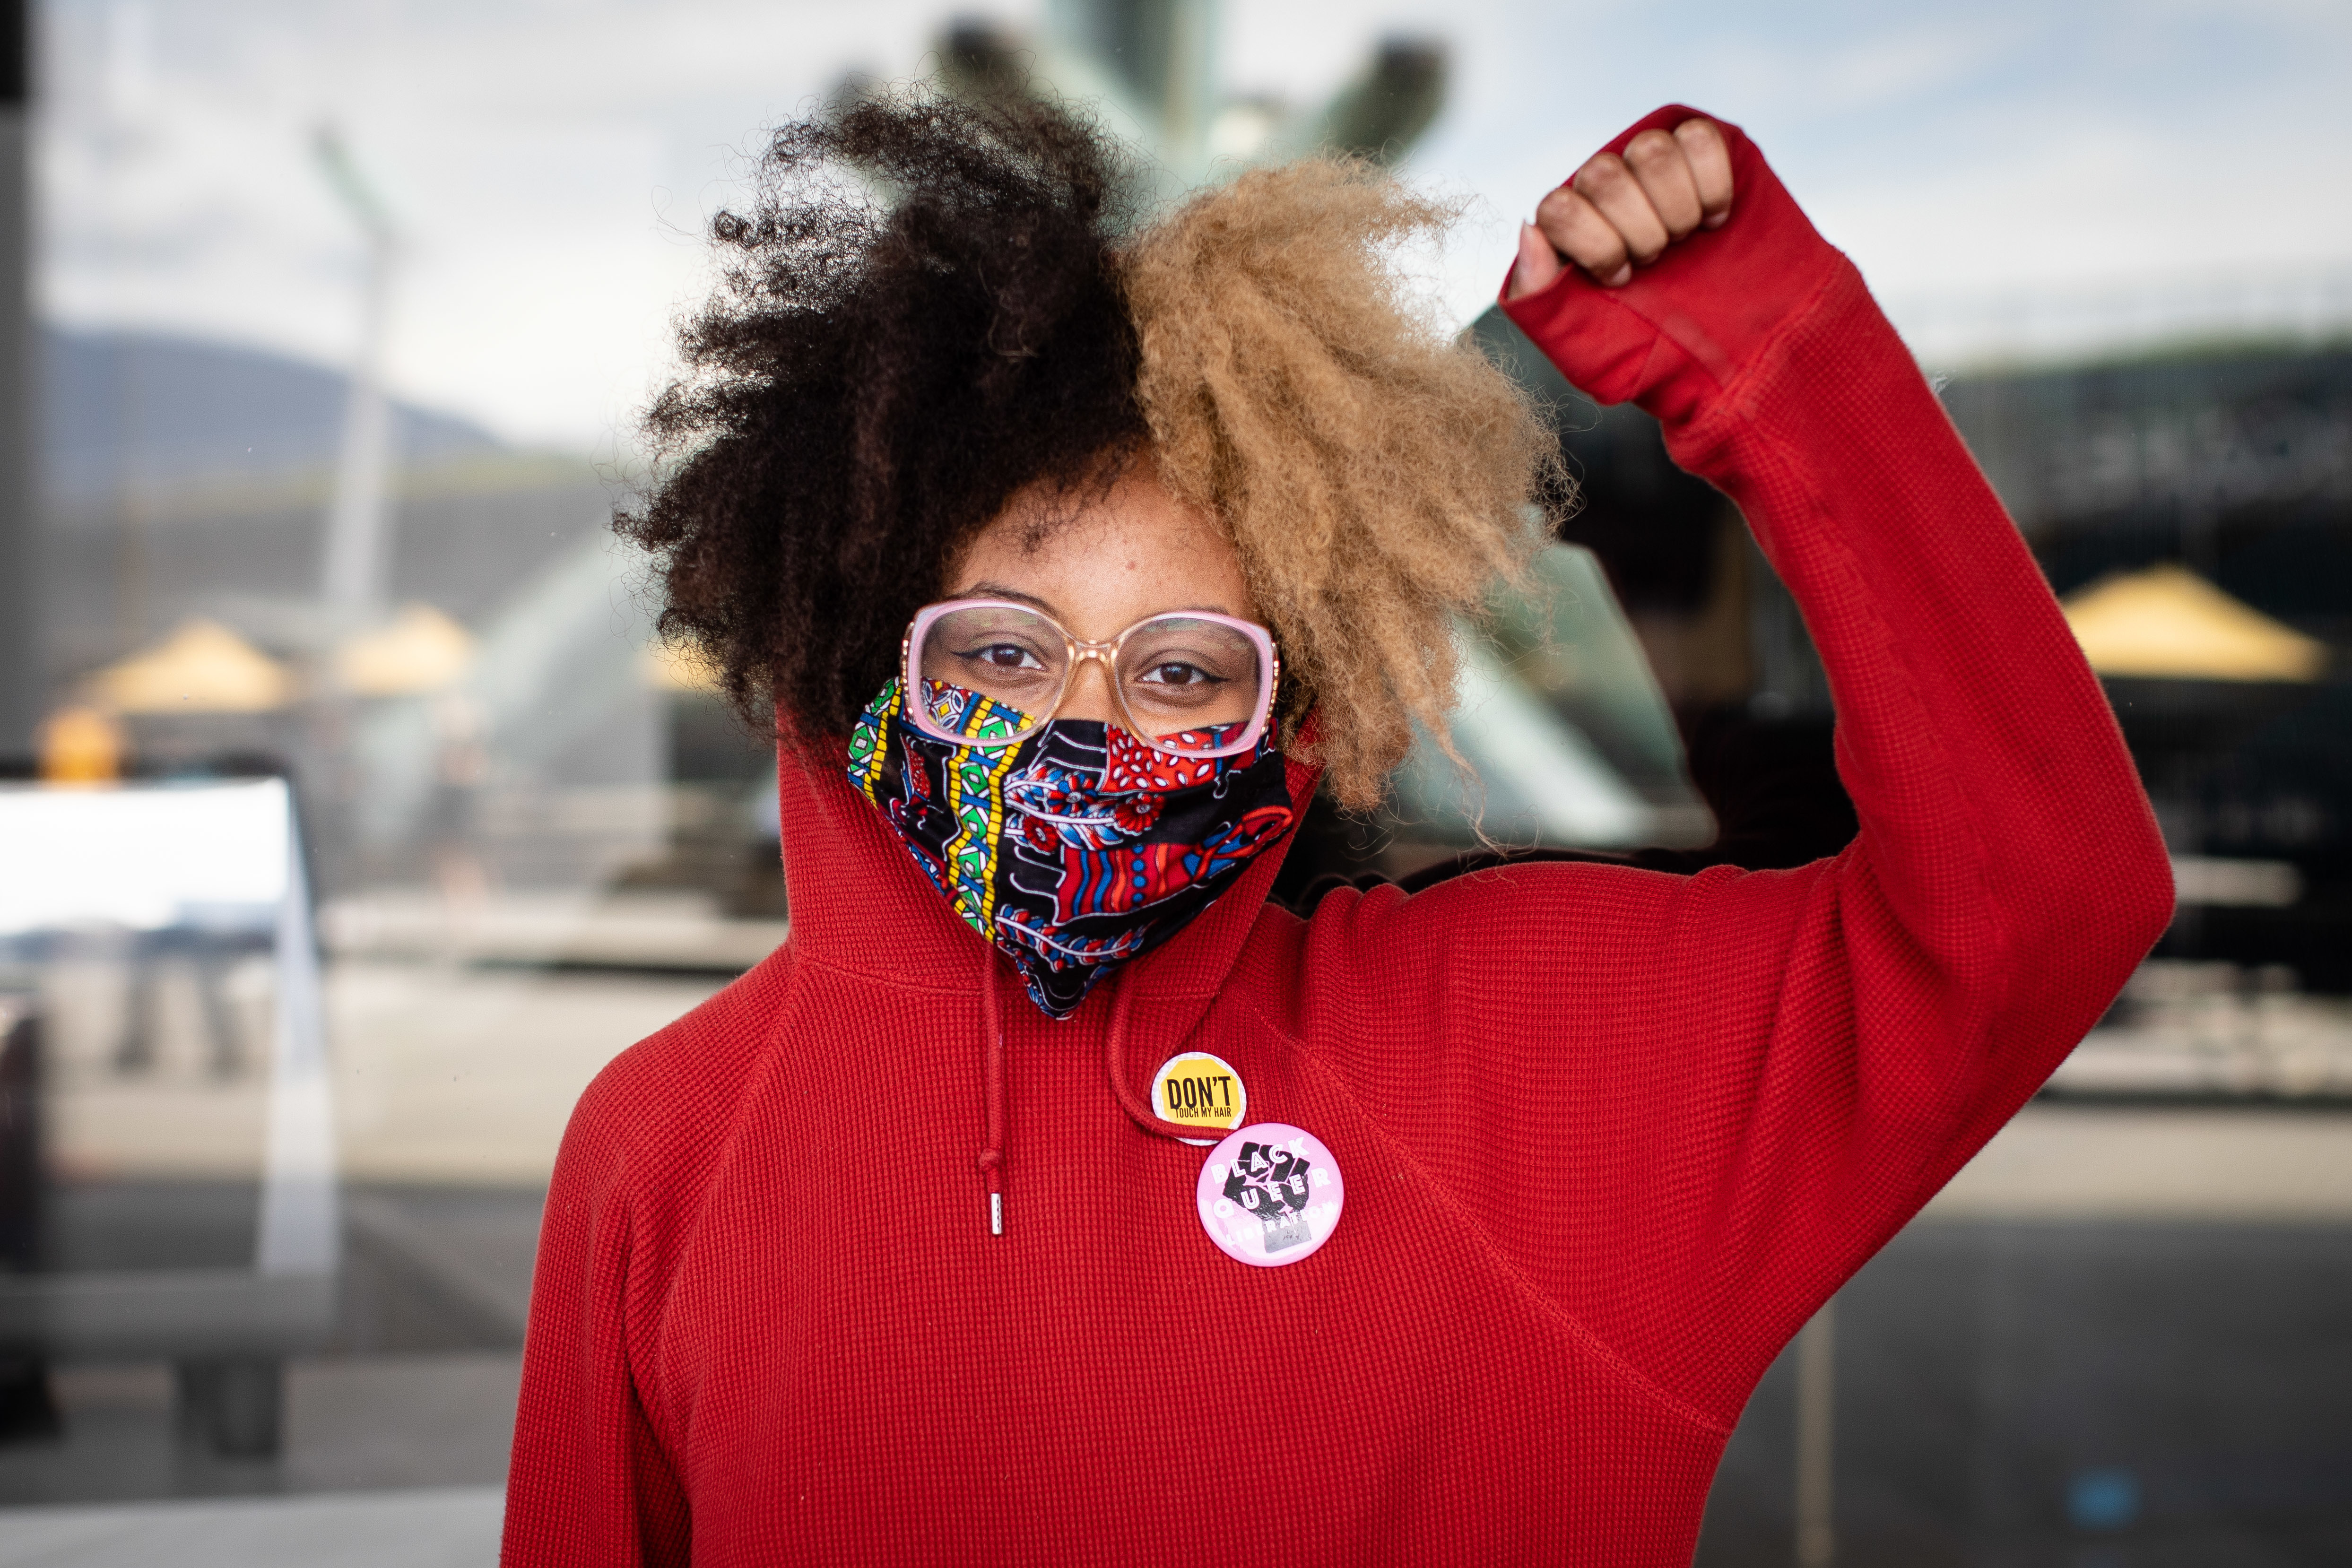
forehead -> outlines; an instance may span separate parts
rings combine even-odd
[[[1040,489],[1024,492],[971,541],[951,564],[942,589],[949,598],[1000,594],[1036,602],[1082,638],[1105,639],[1146,616],[1171,609],[1209,610],[1256,620],[1234,548],[1212,518],[1181,502],[1147,472],[1124,477],[1109,486],[1056,493]]]

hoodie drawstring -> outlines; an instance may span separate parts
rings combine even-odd
[[[982,1008],[984,1034],[982,1074],[985,1101],[985,1143],[977,1159],[988,1196],[990,1234],[1003,1235],[1003,1174],[1006,1109],[1003,1033],[996,982],[995,947],[990,944],[982,947]]]
[[[1201,1143],[1200,1129],[1158,1117],[1149,1102],[1135,1096],[1127,1073],[1127,1038],[1132,1005],[1130,977],[1123,970],[1111,978],[1112,995],[1111,1016],[1107,1035],[1105,1065],[1110,1086],[1122,1109],[1142,1131],[1192,1144]]]
[[[976,1160],[989,1200],[989,1227],[992,1236],[1003,1235],[1004,1149],[1007,1111],[1004,1040],[997,987],[996,951],[992,946],[982,949],[982,1007],[983,1032],[982,1084],[985,1102],[985,1142]],[[1158,1117],[1148,1102],[1136,1096],[1128,1080],[1126,1050],[1134,994],[1124,972],[1111,977],[1111,1014],[1107,1033],[1105,1068],[1113,1093],[1127,1114],[1144,1132],[1189,1143],[1200,1143],[1199,1129]]]

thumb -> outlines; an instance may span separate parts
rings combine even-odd
[[[1556,280],[1564,268],[1560,258],[1549,241],[1533,224],[1523,223],[1519,233],[1517,259],[1514,267],[1507,298],[1514,299],[1547,287]]]

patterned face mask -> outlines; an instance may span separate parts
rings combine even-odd
[[[1294,821],[1283,760],[1269,734],[1253,751],[1225,758],[1176,758],[1152,749],[1115,724],[1055,718],[1014,746],[952,745],[921,734],[904,720],[902,683],[894,679],[861,716],[849,740],[848,779],[873,803],[957,915],[1012,958],[1035,1003],[1051,1017],[1066,1017],[1105,973],[1171,938],[1234,882],[1255,856],[1281,839]],[[963,687],[924,681],[924,699],[940,727],[979,740],[1024,728],[1028,718]]]

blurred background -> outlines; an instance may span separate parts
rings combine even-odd
[[[541,1191],[571,1102],[603,1062],[760,959],[786,932],[770,750],[651,632],[653,590],[607,526],[645,473],[631,422],[667,373],[670,326],[708,282],[704,225],[740,193],[767,127],[877,80],[1079,99],[1143,152],[1154,198],[1321,145],[1377,156],[1464,205],[1450,244],[1400,258],[1433,322],[1472,336],[1544,398],[1585,486],[1535,601],[1509,602],[1472,653],[1460,727],[1484,794],[1416,756],[1377,822],[1312,815],[1277,891],[1302,906],[1339,879],[1427,883],[1476,863],[1469,812],[1518,852],[1769,867],[1836,852],[1853,828],[1830,758],[1831,709],[1801,621],[1722,497],[1672,467],[1647,416],[1584,400],[1488,309],[1522,216],[1594,146],[1660,101],[1684,100],[1740,122],[1887,306],[2024,532],[2114,702],[2173,850],[2181,912],[2156,955],[2042,1097],[1808,1331],[1750,1405],[1712,1499],[1700,1563],[2311,1563],[2352,1562],[2352,13],[2302,4],[1624,5],[1496,0],[1005,0],[1000,4],[593,0],[12,0],[0,6],[0,1563],[489,1562]]]

